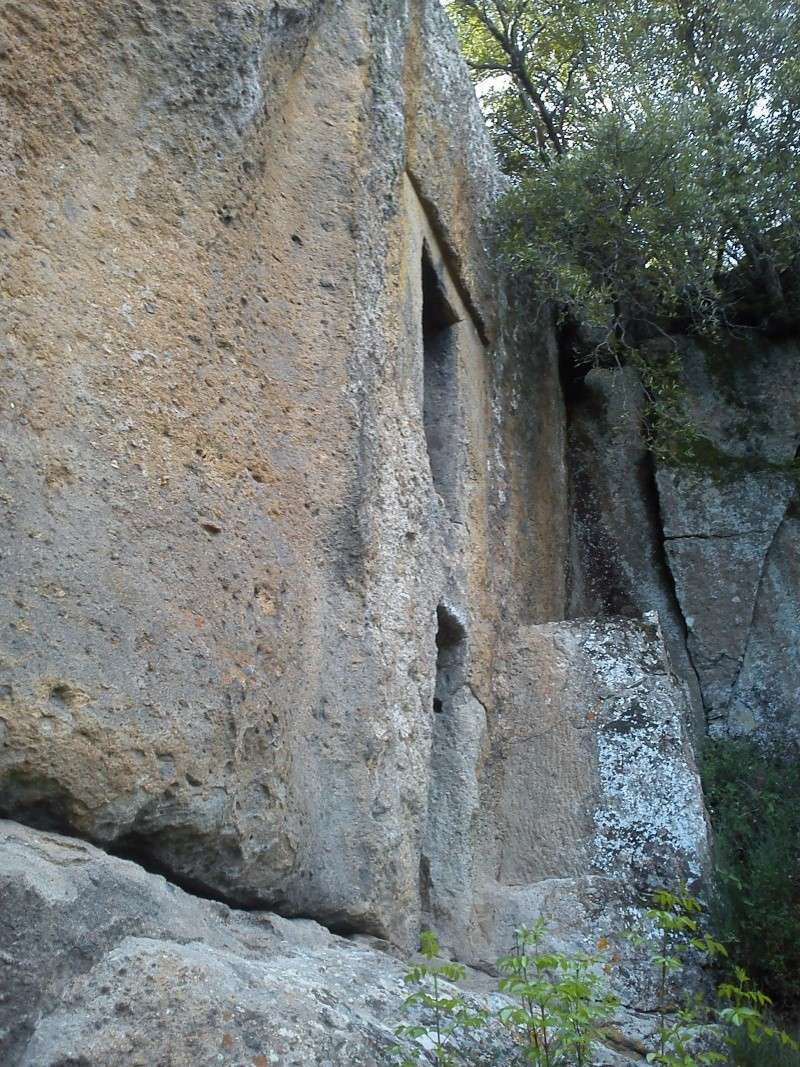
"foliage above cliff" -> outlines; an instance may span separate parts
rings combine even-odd
[[[800,249],[800,221],[796,207],[800,170],[800,126],[795,119],[800,97],[800,8],[794,0],[516,0],[451,0],[449,10],[477,82],[503,165],[513,181],[505,202],[506,243],[513,265],[532,273],[541,294],[577,312],[582,320],[599,329],[600,344],[636,344],[641,335],[674,323],[706,328],[718,325],[758,293],[759,317],[786,321],[792,300],[789,279]]]

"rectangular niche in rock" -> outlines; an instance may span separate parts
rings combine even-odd
[[[453,328],[460,319],[448,299],[443,281],[435,268],[428,244],[423,241],[421,261],[423,361],[423,410],[424,430],[434,487],[444,502],[451,519],[457,515],[458,413],[457,370],[457,349]]]

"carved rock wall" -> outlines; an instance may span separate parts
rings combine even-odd
[[[429,800],[438,605],[446,601],[465,626],[464,677],[488,701],[492,657],[504,616],[563,614],[563,573],[521,563],[528,555],[564,556],[563,437],[544,424],[524,432],[538,452],[533,474],[513,418],[503,427],[509,380],[558,396],[552,339],[525,365],[503,356],[483,224],[498,180],[472,89],[439,5],[195,3],[37,3],[3,6],[3,306],[4,616],[0,808],[9,816],[70,830],[159,864],[188,885],[413,942],[419,908],[419,853]],[[443,408],[426,418],[438,342]],[[434,450],[448,466],[447,486],[432,475]],[[528,553],[530,524],[540,548]]]
[[[613,938],[638,913],[654,887],[687,883],[701,885],[708,860],[708,835],[701,790],[688,737],[689,693],[672,671],[655,612],[641,620],[584,620],[523,626],[504,645],[495,664],[495,702],[488,715],[466,694],[451,718],[447,760],[439,780],[439,834],[426,842],[431,876],[430,921],[445,943],[478,966],[490,967],[511,941],[514,929],[534,915],[546,915],[553,926],[549,934],[563,945],[591,950],[598,937]],[[622,998],[636,998],[638,981],[631,979],[621,989]]]
[[[565,623],[569,544],[565,418],[553,330],[510,323],[490,255],[487,220],[500,181],[467,73],[439,3],[372,0],[286,5],[218,0],[35,0],[0,7],[4,198],[0,201],[3,515],[3,625],[0,652],[0,813],[19,822],[84,838],[162,872],[186,889],[413,947],[422,921],[434,923],[449,951],[485,966],[507,948],[511,927],[545,910],[558,915],[558,938],[572,947],[618,931],[654,883],[701,875],[707,846],[701,794],[683,730],[689,712],[653,620]],[[210,960],[135,943],[105,965],[99,983],[156,960],[164,991],[179,974],[209,973]],[[90,1028],[93,979],[86,978],[68,1009]],[[127,1039],[112,1028],[99,1038],[99,1061]],[[125,879],[126,907],[136,914],[136,889]]]

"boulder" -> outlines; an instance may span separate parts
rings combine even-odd
[[[83,842],[5,822],[0,825],[0,879],[3,903],[1,962],[5,993],[0,1008],[0,1048],[7,1067],[61,1067],[76,1062],[99,1067],[115,1062],[137,1067],[179,1067],[223,1062],[249,1067],[266,1064],[349,1063],[367,1066],[387,1061],[405,993],[402,965],[392,957],[333,935],[313,921],[284,919],[269,913],[235,911],[220,903],[195,897],[133,863],[112,857]]]
[[[432,1020],[404,1013],[402,1005],[408,993],[401,961],[363,941],[343,940],[312,921],[283,919],[271,913],[235,911],[220,903],[193,897],[133,863],[109,856],[84,842],[2,821],[0,825],[0,890],[3,900],[0,953],[4,995],[0,1004],[0,1056],[5,1067],[105,1067],[112,1062],[134,1067],[208,1067],[221,1063],[242,1067],[318,1065],[322,1067],[380,1067],[397,1061],[394,1047],[409,1055],[413,1046],[394,1032],[400,1022]],[[455,1047],[471,1062],[505,1062],[513,1055],[513,1046],[500,1026],[492,1025],[458,1037]],[[592,1067],[622,1067],[635,1061],[618,1049],[620,1033],[613,1029],[614,1046],[597,1050]],[[487,1006],[487,993],[462,993],[470,1004]],[[641,1026],[642,1020],[627,1019],[627,1025]]]

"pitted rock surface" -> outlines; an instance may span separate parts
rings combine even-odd
[[[393,1047],[409,1055],[413,1046],[394,1032],[401,1021],[432,1021],[402,1010],[408,991],[403,963],[368,944],[344,940],[308,920],[287,920],[266,912],[236,912],[221,904],[195,898],[132,863],[111,857],[82,842],[0,821],[0,886],[3,896],[3,921],[0,925],[0,965],[5,979],[0,1014],[0,1054],[5,1067],[62,1067],[76,1063],[96,1067],[117,1063],[138,1067],[210,1067],[221,1062],[238,1067],[312,1064],[333,1067],[375,1067],[394,1062]],[[460,1034],[458,1048],[472,1062],[504,1062],[515,1052],[501,1026]],[[615,1048],[598,1048],[591,1067],[621,1067],[634,1061]],[[473,1006],[490,1004],[490,994],[463,992]],[[471,984],[487,986],[486,976],[474,975]],[[640,1025],[644,1018],[627,1017],[624,1026]]]

